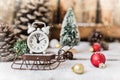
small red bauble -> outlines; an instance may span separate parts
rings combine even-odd
[[[92,54],[91,59],[91,63],[96,67],[98,67],[101,68],[106,66],[104,65],[106,60],[105,56],[101,53],[100,52],[96,52]]]
[[[101,45],[98,43],[94,43],[92,46],[91,50],[90,51],[94,52],[102,50],[101,49]]]

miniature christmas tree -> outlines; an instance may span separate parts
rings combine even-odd
[[[74,46],[78,44],[80,40],[79,37],[79,33],[78,28],[74,14],[72,8],[69,8],[64,18],[62,25],[62,27],[60,35],[60,42],[61,46]]]

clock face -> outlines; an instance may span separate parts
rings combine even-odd
[[[32,33],[31,33],[28,38],[27,41],[28,46],[31,51],[33,52],[37,52],[37,53],[45,51],[47,49],[49,42],[48,36],[43,32],[41,31],[36,31]]]

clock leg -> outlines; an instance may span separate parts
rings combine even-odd
[[[43,54],[46,54],[46,51],[43,51]]]
[[[32,54],[33,53],[30,49],[30,54]]]

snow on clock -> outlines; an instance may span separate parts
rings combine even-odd
[[[28,29],[28,33],[30,33],[30,34],[27,39],[27,43],[29,50],[30,48],[30,53],[36,52],[34,53],[39,53],[43,52],[43,54],[48,47],[49,43],[49,39],[48,35],[49,33],[49,29],[50,27],[45,25],[45,23],[43,22],[34,22],[31,27],[29,24]],[[41,28],[37,28],[37,30],[36,31],[34,27],[35,24],[42,24],[45,26],[40,29]]]

